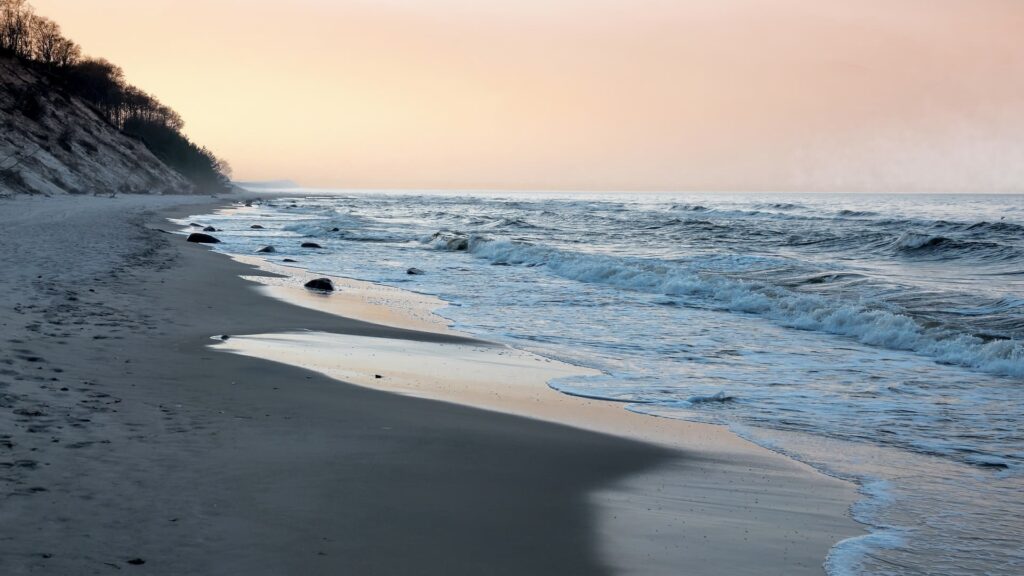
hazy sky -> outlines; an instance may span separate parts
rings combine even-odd
[[[124,68],[130,80],[184,114],[189,135],[230,161],[238,179],[292,178],[308,185],[347,187],[740,190],[1024,190],[1024,0],[32,0],[39,12],[55,19],[89,54],[107,57]]]

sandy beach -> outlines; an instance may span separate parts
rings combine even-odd
[[[123,570],[143,574],[581,574],[819,574],[831,545],[864,532],[846,513],[857,496],[855,487],[740,439],[724,428],[631,414],[617,404],[562,395],[545,386],[547,377],[573,367],[552,366],[509,349],[447,331],[416,306],[388,309],[388,297],[308,301],[292,280],[186,242],[166,219],[210,211],[231,201],[190,197],[124,196],[113,199],[69,196],[0,202],[0,485],[0,574],[108,574]]]

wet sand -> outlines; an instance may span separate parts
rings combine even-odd
[[[684,448],[440,401],[341,383],[323,373],[211,349],[211,336],[282,333],[302,330],[436,346],[490,346],[461,336],[371,324],[268,298],[241,275],[266,274],[169,234],[165,216],[210,211],[194,199],[132,197],[105,199],[71,197],[0,202],[0,433],[0,574],[107,574],[120,570],[149,574],[819,574],[829,545],[861,531],[844,513],[855,495],[853,488],[772,453],[751,448],[717,427],[695,427]]]

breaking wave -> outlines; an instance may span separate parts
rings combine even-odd
[[[1024,340],[998,339],[963,331],[962,327],[922,322],[907,312],[816,294],[799,293],[767,282],[735,277],[728,272],[762,270],[779,264],[779,259],[749,258],[715,258],[685,262],[674,262],[574,252],[531,244],[450,233],[437,233],[428,240],[437,249],[466,252],[496,264],[542,267],[561,277],[582,282],[607,284],[618,288],[676,297],[688,297],[690,305],[701,304],[713,308],[762,316],[786,327],[827,333],[852,338],[864,344],[895,350],[911,351],[931,358],[941,363],[961,366],[1007,376],[1024,377]],[[809,283],[827,282],[843,276],[827,275],[808,278]]]

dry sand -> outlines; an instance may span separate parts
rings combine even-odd
[[[151,574],[820,574],[825,553],[839,539],[861,533],[844,512],[855,495],[852,487],[743,442],[719,428],[646,419],[673,430],[661,437],[639,424],[620,429],[596,423],[622,407],[559,396],[529,378],[513,380],[535,404],[575,403],[549,416],[470,399],[475,375],[466,375],[457,399],[489,410],[408,395],[440,397],[425,377],[403,376],[426,387],[398,394],[341,383],[321,372],[211,349],[213,334],[286,334],[308,329],[362,348],[367,337],[393,354],[443,362],[431,349],[470,351],[505,356],[507,350],[452,334],[370,324],[269,298],[239,276],[261,272],[154,229],[169,228],[162,216],[211,210],[186,204],[196,199],[145,197],[102,199],[68,197],[0,202],[0,519],[0,574],[107,574],[122,570]],[[350,355],[357,374],[376,370],[366,356]],[[572,427],[544,421],[575,414]],[[591,407],[594,421],[586,419],[579,402]],[[487,377],[485,390],[504,380]]]

